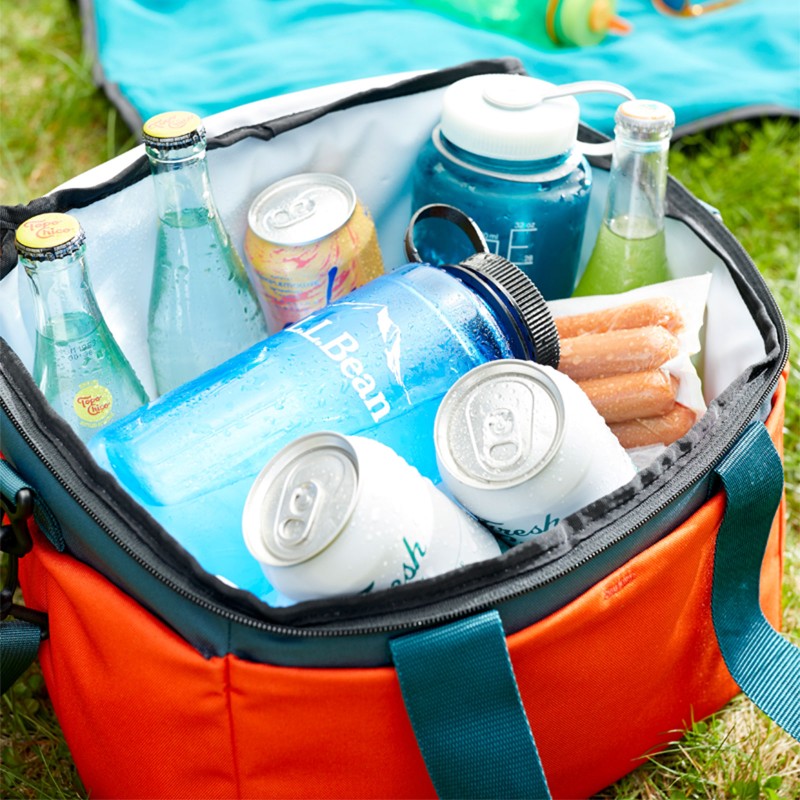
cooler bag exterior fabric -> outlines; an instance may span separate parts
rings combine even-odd
[[[20,563],[27,604],[49,611],[50,636],[40,650],[41,665],[55,709],[79,771],[93,797],[435,797],[406,712],[394,668],[291,668],[251,662],[231,654],[208,659],[96,571],[54,548],[35,530],[36,546]],[[555,613],[507,638],[510,657],[553,797],[586,797],[619,779],[694,722],[719,709],[739,692],[719,652],[710,612],[715,539],[725,508],[725,494],[721,490],[671,533]],[[764,555],[761,595],[763,611],[773,626],[780,627],[785,521],[782,501]],[[767,426],[777,449],[782,450],[784,383],[782,379]]]
[[[93,797],[393,797],[458,796],[449,777],[441,775],[409,687],[426,673],[413,662],[424,636],[452,632],[472,620],[501,635],[510,680],[529,724],[529,751],[539,756],[549,790],[557,797],[588,796],[632,770],[647,753],[678,737],[683,728],[723,706],[739,689],[728,670],[748,674],[730,661],[728,621],[716,609],[719,542],[726,506],[724,460],[757,444],[781,455],[787,338],[780,312],[746,254],[717,218],[674,181],[668,194],[669,231],[678,260],[713,269],[718,288],[707,322],[710,334],[737,325],[743,356],[731,380],[708,363],[705,378],[719,390],[702,421],[625,487],[592,504],[533,541],[489,562],[374,595],[274,609],[212,577],[104,472],[36,390],[25,367],[31,356],[23,301],[0,310],[2,449],[7,461],[58,519],[63,537],[50,541],[30,522],[35,545],[18,563],[27,606],[49,613],[49,634],[40,651],[43,674],[80,774]],[[519,72],[518,61],[471,63],[436,73],[395,76],[276,99],[267,106],[242,107],[209,122],[212,182],[234,239],[242,237],[248,198],[239,184],[264,182],[269,170],[302,170],[340,162],[376,217],[386,264],[401,264],[408,164],[436,116],[441,89],[456,79],[484,71]],[[94,238],[101,300],[124,297],[126,313],[117,323],[124,348],[141,360],[134,335],[144,307],[124,278],[151,245],[145,160],[135,152],[21,209],[4,209],[4,297],[19,298],[9,263],[14,228],[23,218],[44,210],[74,210]],[[767,510],[760,595],[762,610],[773,627],[779,627],[784,521],[780,479],[776,495],[759,504]],[[783,725],[792,733],[798,712],[777,703]],[[117,231],[114,218],[132,210],[127,229]],[[800,674],[790,674],[784,688],[794,690]],[[604,161],[599,161],[596,182],[602,189]],[[433,749],[451,736],[440,730]]]

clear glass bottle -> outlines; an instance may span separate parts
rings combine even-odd
[[[148,401],[147,394],[104,321],[91,286],[86,265],[85,234],[76,218],[66,214],[48,213],[30,218],[19,227],[16,234],[16,245],[20,262],[30,279],[36,318],[36,339],[33,373],[35,381],[55,411],[64,418],[83,441],[88,441],[98,430],[117,418],[123,417]]]
[[[152,291],[150,300],[148,342],[157,390],[161,394],[181,385],[266,337],[267,328],[259,303],[242,261],[232,243],[214,202],[207,169],[205,131],[198,116],[187,112],[168,112],[151,118],[143,127],[145,145],[154,181],[159,219]]]
[[[669,280],[670,275],[666,252],[664,220],[670,137],[675,123],[674,110],[661,102],[645,100],[630,100],[620,105],[616,113],[614,147],[604,217],[592,254],[574,292],[576,296],[620,293],[641,286]]]

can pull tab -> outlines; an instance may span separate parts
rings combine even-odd
[[[635,99],[634,94],[624,86],[610,81],[582,81],[574,82],[555,87],[554,91],[542,96],[541,102],[567,96],[573,96],[578,94],[597,93],[614,94],[623,97],[627,100]],[[614,143],[612,139],[606,142],[592,143],[578,141],[579,148],[584,155],[600,156],[612,154]]]
[[[465,410],[470,442],[475,458],[482,468],[493,474],[509,477],[527,466],[532,449],[532,423],[535,405],[533,395],[529,389],[517,381],[508,380],[493,393],[478,392],[468,400]]]
[[[288,547],[295,547],[305,543],[312,529],[316,512],[320,505],[321,488],[314,480],[308,480],[299,484],[284,494],[283,501],[279,510],[279,520],[276,533],[281,544]]]
[[[501,468],[514,463],[519,459],[522,453],[522,442],[514,418],[514,412],[508,408],[499,408],[494,410],[484,418],[482,455],[486,462],[492,466]]]
[[[270,226],[281,229],[292,226],[311,217],[315,211],[316,204],[310,192],[305,192],[300,194],[289,203],[269,213],[266,218]]]

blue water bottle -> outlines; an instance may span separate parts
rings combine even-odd
[[[629,91],[615,84],[587,81],[560,86],[522,75],[493,74],[468,77],[450,86],[444,94],[440,122],[420,152],[413,173],[412,212],[430,204],[445,203],[456,207],[476,221],[493,253],[501,255],[522,269],[534,282],[547,300],[571,296],[575,285],[593,175],[584,153],[602,154],[611,152],[611,144],[591,145],[578,141],[579,105],[572,95],[587,92],[609,92],[631,97]],[[453,263],[463,257],[464,239],[432,219],[415,234],[422,260],[432,263]]]
[[[96,459],[210,572],[221,574],[243,588],[264,581],[262,572],[244,550],[239,526],[244,502],[253,479],[279,449],[301,435],[321,430],[371,437],[389,446],[427,477],[438,481],[433,435],[434,419],[441,399],[456,379],[478,364],[501,358],[523,358],[556,365],[559,341],[545,301],[525,275],[502,258],[482,252],[459,265],[440,267],[413,263],[378,278],[322,310],[289,327],[105,429],[93,439],[91,449]]]

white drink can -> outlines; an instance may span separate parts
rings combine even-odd
[[[300,437],[277,453],[255,480],[245,503],[242,520],[245,543],[278,593],[293,601],[375,591],[437,575],[468,563],[499,555],[500,550],[495,538],[389,447],[367,438],[323,432]]]
[[[513,546],[557,525],[560,519],[627,483],[637,473],[632,461],[579,386],[567,376],[549,367],[526,361],[508,359],[484,363],[462,376],[445,395],[437,414],[434,431],[438,467],[444,484],[455,498],[501,540]]]

